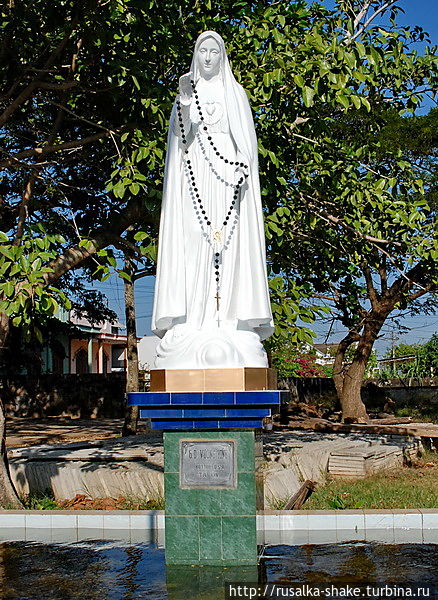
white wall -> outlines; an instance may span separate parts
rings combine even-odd
[[[144,336],[138,343],[138,353],[139,363],[140,369],[144,369],[148,370],[154,367],[154,363],[156,355],[156,347],[160,340],[157,336]]]

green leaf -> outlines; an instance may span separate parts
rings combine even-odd
[[[293,77],[294,81],[297,85],[298,87],[303,88],[304,86],[304,80],[302,76],[298,74],[295,74]]]
[[[121,278],[129,282],[131,282],[132,281],[130,275],[122,271],[119,271],[118,274]]]
[[[137,195],[140,189],[140,187],[138,183],[134,182],[129,187],[130,192],[134,195]]]
[[[0,253],[7,257],[8,258],[12,261],[16,260],[15,259],[15,249],[11,247],[1,246],[0,247]]]
[[[355,96],[351,96],[351,99],[355,107],[355,108],[359,109],[361,106],[361,99],[359,97]]]
[[[307,86],[305,86],[302,91],[302,96],[304,103],[306,107],[309,107],[313,105],[313,100],[315,93],[315,91],[311,88]]]
[[[148,238],[149,238],[149,234],[145,232],[141,231],[135,233],[134,238],[137,241],[142,241]]]
[[[337,97],[337,99],[341,105],[348,109],[350,106],[350,101],[348,96],[342,94],[338,94]]]
[[[361,100],[362,104],[364,105],[368,112],[372,111],[371,110],[371,106],[370,103],[367,98],[362,97]]]
[[[2,285],[2,287],[3,291],[6,296],[6,297],[11,298],[14,296],[15,292],[15,287],[12,282],[9,281]]]

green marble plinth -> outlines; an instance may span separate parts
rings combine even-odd
[[[198,565],[255,565],[257,561],[256,520],[257,497],[262,497],[256,490],[256,447],[254,431],[210,431],[164,432],[165,471],[165,542],[166,564],[171,565],[185,564]],[[235,444],[235,485],[234,489],[190,488],[182,488],[180,481],[180,440],[233,440]]]
[[[253,588],[257,587],[259,578],[263,576],[263,572],[259,573],[263,568],[256,565],[248,566],[207,566],[203,565],[191,566],[182,565],[170,566],[166,566],[166,584],[168,600],[212,600],[223,599],[226,595],[228,584],[237,582],[241,585],[247,585]]]

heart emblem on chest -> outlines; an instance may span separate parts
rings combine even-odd
[[[201,110],[206,124],[213,124],[218,122],[223,116],[223,109],[222,105],[218,102],[205,102],[202,106]]]

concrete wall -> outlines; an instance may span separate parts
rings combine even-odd
[[[19,375],[10,380],[7,394],[6,409],[8,416],[26,417],[69,416],[85,418],[116,418],[123,417],[124,413],[126,379],[123,373],[112,373],[107,375],[97,374],[86,374],[82,375],[72,374],[57,375],[53,374],[43,374],[36,381],[26,375]]]
[[[375,411],[383,411],[388,398],[394,401],[396,409],[414,408],[428,416],[432,416],[438,413],[438,378],[427,378],[429,379],[407,381],[398,379],[393,379],[383,383],[376,380],[365,381],[362,388],[362,398],[368,409]],[[337,403],[337,396],[333,380],[329,378],[286,378],[279,380],[279,388],[291,390],[292,401],[307,404],[321,404],[336,407]]]
[[[393,400],[397,409],[412,409],[428,418],[438,419],[438,378],[429,378],[421,381],[416,380],[406,381],[397,379],[380,386],[380,388],[385,395]]]
[[[8,415],[25,417],[64,416],[73,416],[85,418],[104,417],[112,418],[123,417],[124,411],[125,377],[124,373],[111,373],[106,375],[94,374],[72,375],[43,374],[36,382],[26,375],[18,375],[10,380],[6,406]],[[438,379],[435,378],[409,386],[399,380],[393,380],[384,385],[374,381],[365,382],[362,391],[362,397],[369,410],[382,411],[388,397],[395,401],[395,409],[412,408],[424,411],[424,416],[438,414]],[[293,403],[322,404],[328,407],[337,407],[337,397],[333,381],[329,378],[287,378],[279,381],[279,389],[290,389]]]

